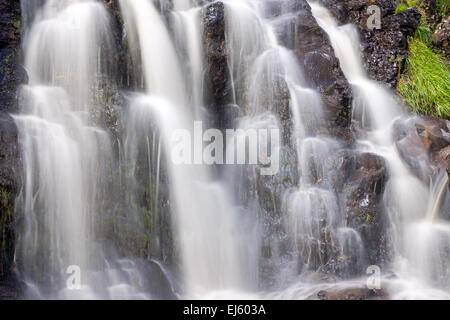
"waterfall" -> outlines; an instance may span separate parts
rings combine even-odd
[[[29,84],[21,88],[22,104],[22,114],[14,116],[18,128],[25,166],[25,177],[23,193],[23,228],[18,243],[18,258],[22,275],[28,286],[27,294],[32,298],[78,298],[114,297],[114,279],[108,279],[109,292],[103,293],[95,292],[95,270],[102,261],[103,254],[96,237],[96,223],[101,205],[106,198],[103,180],[111,168],[112,155],[110,138],[106,131],[94,125],[92,120],[95,90],[99,90],[102,67],[97,56],[106,56],[109,44],[109,16],[101,3],[90,1],[64,1],[48,0],[35,14],[35,18],[25,42],[25,66],[29,75]],[[80,290],[69,291],[66,286],[67,272],[80,271]],[[122,286],[120,297],[130,293]]]
[[[439,172],[430,177],[427,160],[419,159],[419,173],[411,171],[397,148],[396,127],[414,122],[387,87],[368,78],[363,63],[357,29],[351,25],[339,25],[324,6],[311,2],[312,15],[304,2],[285,0],[234,0],[212,1],[176,0],[118,0],[118,12],[110,13],[102,0],[22,0],[24,65],[30,81],[20,88],[20,113],[14,114],[24,166],[23,187],[16,204],[18,219],[15,260],[19,277],[25,284],[24,298],[36,299],[309,299],[319,297],[319,292],[366,288],[366,269],[372,262],[365,228],[371,228],[369,214],[364,214],[373,193],[359,191],[361,173],[358,162],[383,162],[382,178],[387,180],[384,188],[367,182],[367,189],[380,189],[380,216],[386,217],[386,240],[389,252],[383,258],[382,293],[394,299],[423,298],[450,298],[450,226],[442,212],[448,197],[448,174]],[[296,34],[299,20],[305,17],[327,34],[336,58],[353,91],[352,122],[356,141],[335,135],[328,118],[327,93],[315,88],[308,65],[304,65],[297,43],[289,43]],[[118,69],[129,77],[121,83]],[[363,197],[353,199],[353,186]]]
[[[433,218],[446,186],[447,175],[442,172],[436,186],[429,188],[409,171],[400,156],[393,139],[393,133],[395,122],[405,118],[406,114],[390,92],[379,84],[370,80],[364,71],[360,54],[358,33],[353,25],[338,26],[335,20],[326,9],[315,3],[311,3],[313,14],[319,24],[328,34],[343,71],[353,88],[355,97],[354,114],[358,115],[364,132],[359,141],[360,147],[386,158],[390,175],[384,195],[384,204],[390,220],[394,247],[394,269],[404,283],[392,287],[393,298],[413,298],[448,297],[448,293],[438,290],[448,288],[448,271],[444,266],[449,255],[448,246],[450,235],[447,222],[442,222]]]
[[[162,138],[165,153],[168,158],[166,165],[169,170],[171,198],[173,202],[174,226],[181,257],[181,273],[185,283],[184,297],[200,297],[211,291],[244,290],[249,286],[248,281],[251,277],[251,271],[246,272],[249,256],[246,251],[246,246],[251,246],[251,242],[246,240],[247,236],[239,219],[239,211],[232,204],[223,185],[213,179],[210,167],[203,165],[177,165],[169,158],[177,142],[171,136],[178,130],[193,132],[200,128],[193,128],[195,111],[199,98],[199,84],[192,86],[190,95],[186,94],[189,79],[183,79],[179,67],[180,63],[172,40],[162,18],[154,7],[152,1],[124,0],[120,2],[128,27],[134,26],[129,38],[130,46],[140,48],[145,83],[147,84],[145,93],[131,99],[127,124],[128,132],[127,149],[134,150],[134,156],[130,158],[133,162],[139,152],[139,137],[152,134],[149,129],[152,122],[156,125]],[[203,73],[202,64],[198,62],[197,36],[185,43],[191,71],[195,81],[199,81],[198,75]],[[193,16],[183,21],[188,22],[188,30],[196,30],[194,18],[201,18],[194,12]],[[185,29],[175,28],[183,34],[177,36],[185,36]],[[178,17],[183,17],[183,13],[175,12]],[[203,142],[195,142],[202,149]],[[191,100],[187,96],[197,97]],[[201,127],[198,133],[202,137]]]

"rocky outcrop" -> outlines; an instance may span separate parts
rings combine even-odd
[[[320,94],[325,107],[326,130],[332,134],[348,140],[350,137],[350,130],[349,130],[351,115],[352,94],[350,86],[343,74],[338,60],[335,55],[329,39],[325,31],[321,29],[312,15],[310,6],[303,0],[296,0],[291,2],[292,12],[297,12],[295,21],[293,23],[294,36],[285,38],[284,45],[294,50],[305,73],[307,80]],[[291,39],[290,43],[286,41]]]
[[[450,120],[445,120],[433,118],[420,118],[415,124],[418,136],[419,136],[425,149],[431,156],[433,163],[438,167],[446,171],[450,174]]]
[[[392,0],[320,0],[334,15],[340,23],[344,24],[351,23],[357,25],[361,35],[362,47],[366,69],[372,79],[383,82],[394,88],[397,86],[400,73],[401,73],[408,54],[408,46],[407,37],[413,35],[420,22],[420,13],[415,9],[411,8],[395,15],[396,1]],[[374,12],[368,10],[369,7],[374,5],[381,9],[381,29],[372,28],[367,22]]]
[[[395,132],[396,145],[399,153],[412,172],[428,184],[430,177],[434,176],[440,169],[445,170],[450,174],[450,121],[435,118],[425,117],[421,118],[417,117],[405,122],[400,121],[396,123]]]
[[[203,18],[203,36],[206,64],[206,104],[212,116],[212,127],[219,128],[233,128],[229,125],[237,116],[238,109],[234,105],[230,105],[232,94],[232,81],[228,65],[228,52],[225,31],[225,10],[223,2],[214,2],[204,7]]]
[[[433,41],[437,49],[443,52],[446,56],[450,57],[450,16],[448,16],[438,25],[434,34],[433,35]]]
[[[357,231],[360,235],[367,254],[368,264],[384,265],[387,259],[388,252],[387,221],[384,211],[382,199],[387,178],[386,165],[383,158],[374,154],[366,153],[353,155],[350,159],[350,168],[348,177],[343,186],[341,195],[347,219],[347,226]]]
[[[328,159],[327,170],[329,171],[328,182],[340,197],[339,201],[346,218],[346,226],[357,231],[361,237],[362,243],[367,254],[367,263],[381,265],[385,262],[388,256],[388,241],[386,232],[386,217],[384,213],[382,200],[387,176],[386,164],[383,158],[374,154],[368,153],[361,153],[356,150],[352,150],[346,149],[333,155]],[[337,263],[345,263],[344,259],[338,258]]]

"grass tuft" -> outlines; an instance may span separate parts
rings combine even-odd
[[[404,3],[400,3],[395,9],[395,15],[399,14],[400,13],[407,10],[408,9],[408,5]]]
[[[450,1],[448,0],[437,0],[436,3],[436,10],[438,14],[442,18],[443,18],[447,17],[450,13]]]
[[[441,56],[435,53],[422,41],[418,37],[410,42],[410,55],[407,60],[406,71],[399,83],[398,90],[403,99],[412,107],[413,111],[419,114],[437,116],[448,119],[450,118],[450,68],[445,63]]]

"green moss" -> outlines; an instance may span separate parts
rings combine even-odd
[[[399,82],[398,90],[401,96],[412,108],[414,112],[424,115],[436,116],[444,118],[450,118],[450,70],[448,65],[446,65],[442,57],[432,51],[424,42],[419,39],[415,39],[410,42],[410,55],[407,61],[406,72]]]
[[[395,9],[395,13],[397,16],[397,14],[402,12],[408,9],[408,5],[404,3],[400,3]]]

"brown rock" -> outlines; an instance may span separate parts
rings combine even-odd
[[[433,42],[437,48],[441,50],[445,55],[450,56],[450,16],[448,16],[438,25],[434,34],[433,35]]]

